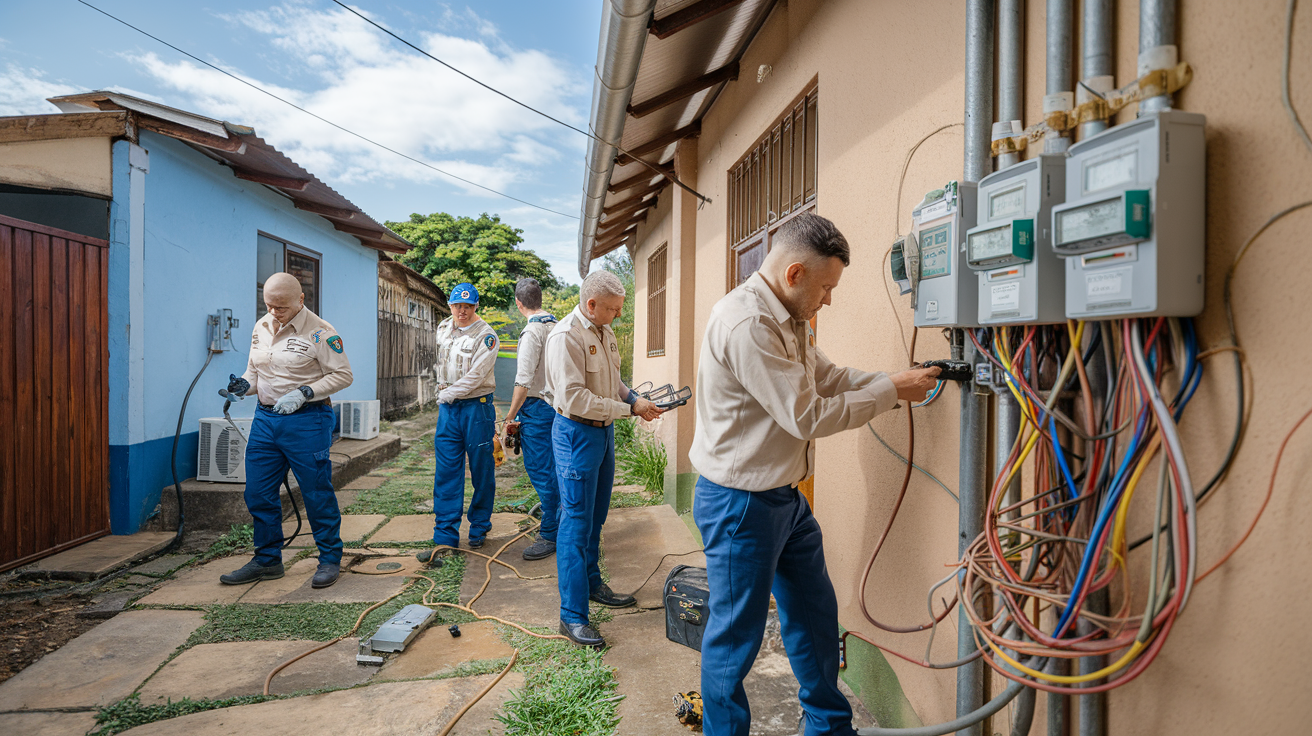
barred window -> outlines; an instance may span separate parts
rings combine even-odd
[[[770,248],[770,237],[786,219],[815,207],[817,190],[818,90],[814,81],[767,130],[738,162],[729,169],[728,176],[729,290],[740,284],[759,268]]]
[[[647,274],[648,278],[647,333],[647,357],[656,357],[665,355],[666,300],[666,288],[668,279],[667,262],[667,246],[663,243],[648,260]]]

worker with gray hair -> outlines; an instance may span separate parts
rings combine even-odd
[[[525,560],[543,559],[555,553],[560,504],[552,440],[552,431],[556,416],[547,392],[544,359],[546,338],[559,320],[542,309],[542,292],[539,282],[532,278],[521,278],[515,286],[515,303],[518,310],[528,321],[520,336],[517,351],[516,375],[511,403],[507,413],[506,431],[508,435],[517,432],[520,438],[525,468],[539,498],[542,517],[536,540],[523,551],[522,555]]]
[[[913,369],[891,375],[835,366],[816,346],[810,320],[828,303],[850,258],[848,242],[831,221],[803,213],[781,227],[759,271],[716,303],[707,320],[697,376],[695,435],[688,455],[699,474],[692,513],[704,542],[709,586],[709,616],[702,644],[701,674],[704,730],[708,736],[747,736],[752,721],[743,682],[760,650],[772,592],[777,604],[784,646],[796,676],[808,734],[854,735],[851,706],[838,688],[839,629],[835,591],[827,573],[820,527],[797,486],[815,473],[814,440],[863,425],[901,401],[921,401],[935,385],[938,368]]]
[[[253,392],[259,401],[245,452],[245,502],[254,520],[254,558],[243,567],[219,578],[223,584],[236,585],[283,577],[282,546],[282,511],[279,488],[290,466],[297,479],[320,560],[311,582],[313,588],[327,587],[338,581],[343,547],[340,532],[341,515],[331,478],[330,445],[335,419],[328,396],[351,385],[353,377],[342,339],[331,325],[305,307],[302,286],[292,274],[275,273],[263,284],[263,300],[268,312],[254,327],[247,369],[242,377],[230,376],[227,394],[236,399]]]
[[[602,579],[599,567],[599,546],[602,526],[606,520],[614,479],[615,453],[613,421],[626,416],[639,416],[652,421],[663,412],[622,383],[618,343],[610,324],[622,311],[625,294],[623,283],[611,272],[599,271],[589,275],[582,282],[579,305],[552,330],[546,341],[546,385],[558,416],[553,427],[553,442],[561,506],[556,548],[561,611],[560,632],[579,645],[600,647],[606,642],[589,624],[589,599],[612,609],[632,606],[636,602],[632,595],[616,595]]]

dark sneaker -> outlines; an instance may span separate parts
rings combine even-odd
[[[591,592],[589,596],[590,600],[609,608],[624,608],[636,605],[636,599],[631,595],[620,595],[616,594],[610,589],[608,585],[603,583]]]
[[[227,585],[238,585],[251,583],[263,580],[271,580],[281,578],[285,575],[284,566],[281,562],[266,566],[258,563],[253,559],[239,569],[220,577],[220,582]]]
[[[483,547],[485,543],[485,537],[480,537],[478,538],[470,538],[468,541],[468,545],[470,549],[478,549]]]
[[[573,642],[580,645],[599,648],[605,646],[605,642],[599,633],[588,624],[574,624],[561,621],[559,627],[560,632]]]
[[[551,540],[538,539],[523,551],[522,555],[525,560],[540,560],[555,554],[556,548],[555,542]]]
[[[340,578],[340,565],[331,563],[320,563],[317,568],[316,572],[311,581],[312,589],[325,588],[334,584]]]
[[[441,559],[437,557],[438,549],[433,548],[419,552],[415,555],[416,559],[428,565],[432,568],[437,568],[442,567],[443,563]]]

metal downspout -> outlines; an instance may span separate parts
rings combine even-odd
[[[604,4],[592,104],[591,132],[601,140],[618,144],[623,133],[627,106],[631,101],[634,84],[648,33],[648,26],[654,10],[655,0],[609,0]],[[616,146],[591,139],[586,157],[588,169],[581,212],[579,270],[580,276],[586,276],[589,269],[597,231],[617,150]]]

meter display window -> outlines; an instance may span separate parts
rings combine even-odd
[[[1012,224],[982,232],[967,235],[969,255],[969,260],[973,263],[1004,257],[1012,255]]]
[[[1121,196],[1080,208],[1059,212],[1056,218],[1056,245],[1064,245],[1097,238],[1120,232],[1125,228],[1124,202]]]
[[[1084,191],[1088,193],[1131,183],[1136,180],[1137,160],[1137,148],[1127,148],[1116,154],[1087,163],[1084,168]]]
[[[951,258],[952,252],[951,223],[946,223],[939,226],[921,231],[920,235],[921,257],[921,280],[949,275],[951,271]]]
[[[1024,209],[1025,199],[1025,189],[1024,184],[993,194],[989,198],[989,219],[1000,219],[1020,215]]]

